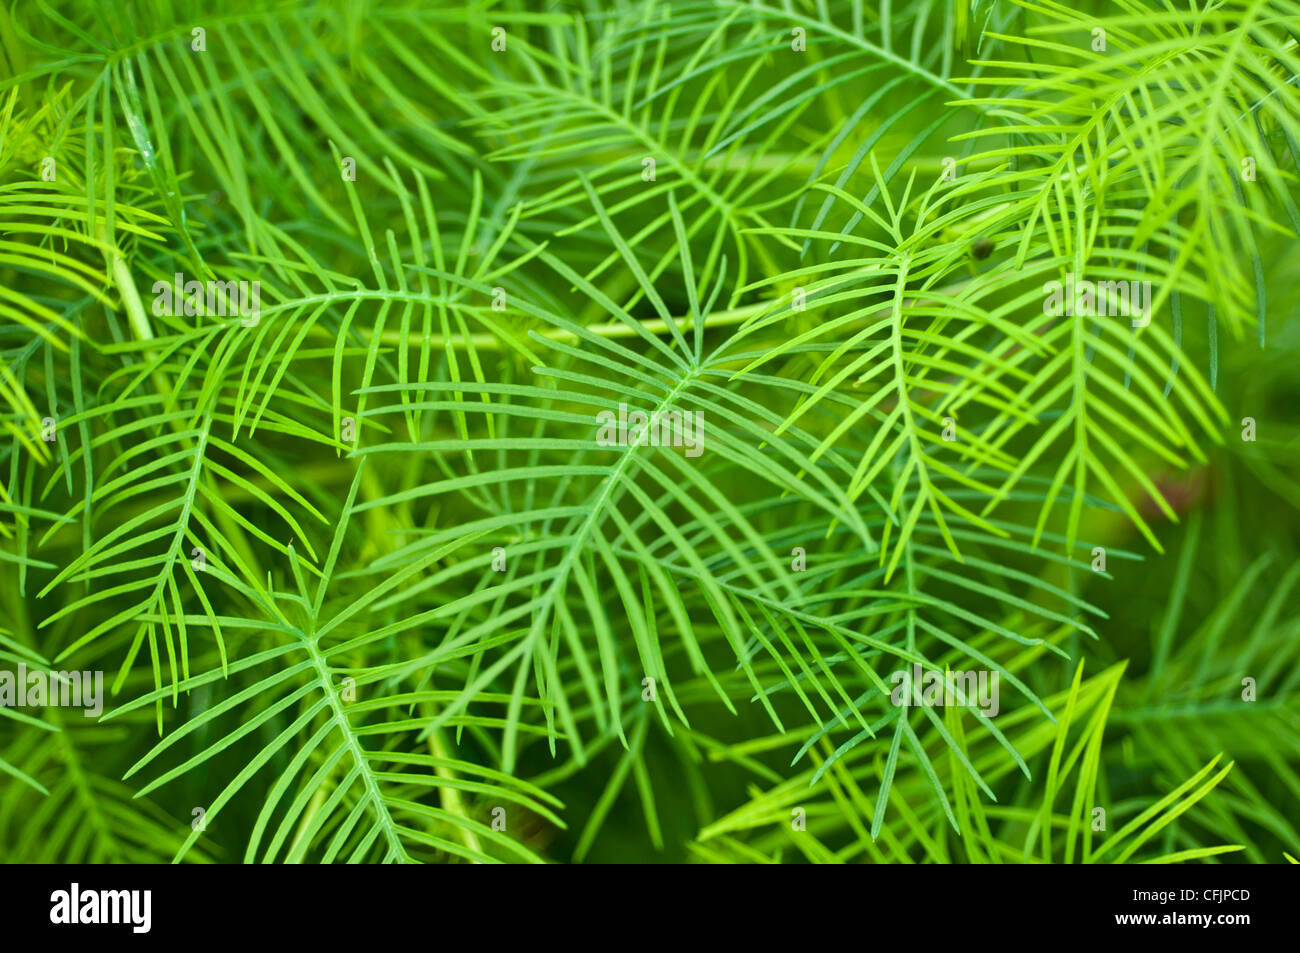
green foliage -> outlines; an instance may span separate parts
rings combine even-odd
[[[0,663],[0,672],[104,672],[105,708],[0,705],[0,859],[48,862],[565,862],[569,861],[1082,863],[1289,862],[1300,850],[1300,658],[1297,309],[1300,4],[1286,0],[1208,4],[979,2],[654,2],[434,5],[411,0],[83,4],[53,0],[0,9]],[[945,705],[897,703],[897,673],[984,672],[996,704],[962,693]],[[1152,288],[1146,324],[1099,290],[1093,310],[1052,311],[1048,287],[1077,278]],[[696,440],[606,440],[606,422],[630,411],[701,421]],[[194,299],[186,281],[221,285]]]

